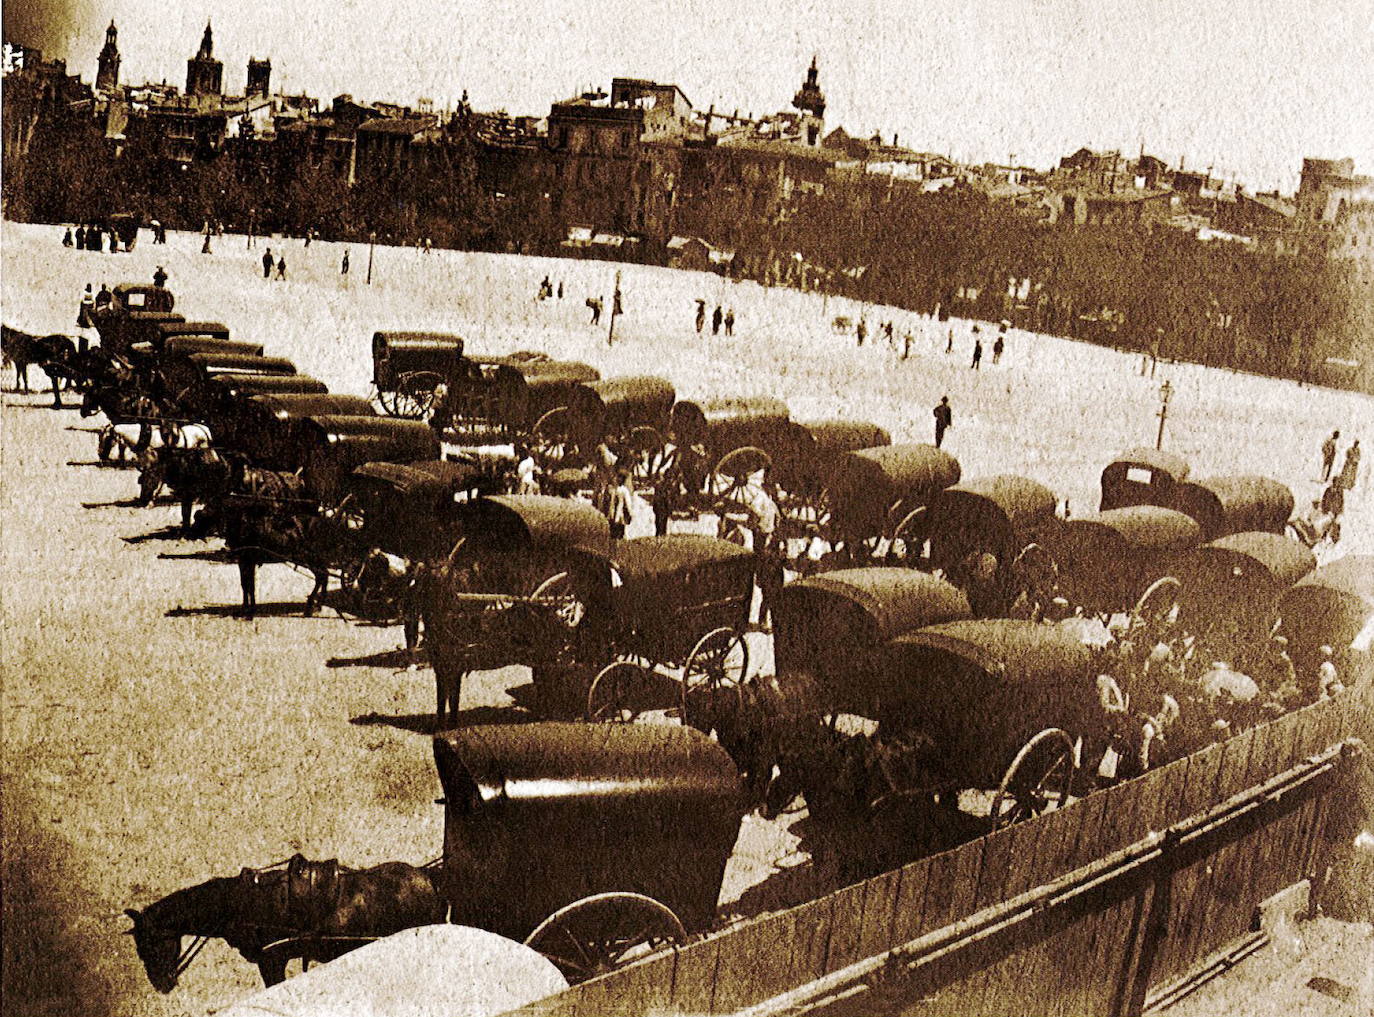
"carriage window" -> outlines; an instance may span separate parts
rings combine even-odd
[[[1151,470],[1141,467],[1132,467],[1127,470],[1126,481],[1145,485],[1149,485],[1153,479],[1153,474]]]

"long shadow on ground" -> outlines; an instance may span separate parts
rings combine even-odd
[[[164,616],[173,617],[208,616],[213,617],[237,617],[242,610],[241,605],[231,604],[227,605],[208,605],[197,607],[175,607],[166,611]],[[306,616],[301,602],[279,602],[275,603],[259,603],[255,608],[254,617],[312,617],[319,619],[327,617],[321,614]]]
[[[442,730],[477,725],[513,725],[534,723],[540,718],[520,708],[508,706],[498,707],[482,706],[459,711],[456,720],[443,726]],[[420,734],[431,735],[442,729],[437,727],[433,713],[417,714],[389,715],[368,713],[350,719],[350,723],[359,726],[387,726]]]

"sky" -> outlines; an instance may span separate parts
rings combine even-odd
[[[623,75],[679,84],[696,108],[759,114],[788,108],[814,54],[828,105],[825,123],[867,137],[878,131],[916,149],[977,161],[1012,161],[1045,168],[1083,145],[1137,154],[1142,147],[1166,161],[1240,180],[1252,189],[1295,190],[1303,156],[1354,157],[1359,172],[1374,173],[1374,0],[1142,0],[1118,4],[1089,0],[901,0],[655,0],[536,2],[532,0],[294,0],[272,3],[226,0],[5,0],[4,37],[67,58],[69,69],[92,81],[105,28],[113,18],[119,30],[123,83],[166,80],[184,86],[186,59],[195,52],[208,18],[229,92],[242,92],[249,56],[272,58],[274,90],[412,103],[421,96],[447,107],[466,90],[475,109],[545,115],[550,103]]]

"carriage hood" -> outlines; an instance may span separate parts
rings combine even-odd
[[[627,584],[667,577],[715,564],[737,563],[752,570],[754,555],[733,542],[697,534],[670,534],[665,536],[635,538],[616,542],[612,552],[613,564]]]
[[[1307,546],[1287,536],[1268,532],[1246,532],[1231,535],[1211,542],[1201,547],[1181,566],[1180,580],[1187,586],[1184,571],[1190,576],[1199,573],[1216,577],[1225,575],[1245,583],[1260,579],[1285,590],[1316,569],[1316,556]]]
[[[634,427],[643,425],[663,427],[676,400],[676,390],[668,380],[652,376],[626,376],[590,381],[578,385],[569,392],[569,408],[579,427],[593,431],[599,436],[622,434]]]
[[[234,373],[217,374],[207,380],[207,384],[231,400],[276,394],[297,394],[304,395],[328,393],[328,386],[320,380],[304,375],[267,375]]]
[[[418,331],[377,331],[372,337],[373,360],[384,360],[396,355],[414,354],[426,359],[435,356],[456,359],[463,355],[464,341],[459,335]]]
[[[851,452],[888,446],[892,444],[891,435],[886,429],[873,422],[838,419],[826,419],[806,422],[794,422],[791,427],[794,442],[810,451],[821,454]]]
[[[1052,685],[1083,680],[1093,669],[1093,653],[1075,633],[1066,628],[1013,619],[959,620],[902,634],[893,640],[897,670],[905,677],[919,683],[941,675],[940,660],[974,668],[996,684]]]
[[[388,490],[416,503],[452,501],[455,495],[466,490],[478,479],[484,475],[484,471],[478,463],[435,460],[404,463],[375,462],[366,463],[353,470],[353,477],[376,489]]]
[[[463,509],[463,529],[465,533],[477,535],[511,550],[527,547],[555,550],[571,550],[589,554],[603,561],[610,559],[613,550],[607,518],[586,502],[543,495],[500,495],[479,498]]]
[[[1095,550],[1095,560],[1108,568],[1113,556],[1120,552],[1178,554],[1196,548],[1201,540],[1201,529],[1193,519],[1181,512],[1155,506],[1132,506],[1079,516],[1064,522],[1060,532],[1060,545],[1074,552],[1083,553]]]
[[[375,410],[366,398],[354,395],[330,394],[326,391],[255,392],[250,388],[249,402],[262,413],[283,424],[318,417],[376,418]]]
[[[1292,587],[1281,600],[1279,610],[1285,631],[1309,647],[1328,645],[1338,649],[1349,646],[1374,614],[1374,555],[1349,555],[1315,570]]]
[[[266,348],[261,344],[235,341],[214,337],[189,334],[168,338],[162,347],[162,353],[168,357],[181,356],[188,356],[195,353],[212,353],[262,357]],[[140,343],[134,346],[134,352],[147,352],[147,348]]]
[[[287,358],[235,354],[207,353],[193,353],[185,358],[202,378],[219,373],[243,373],[293,375],[297,373],[294,363]]]
[[[1107,483],[1109,477],[1116,477],[1132,468],[1143,468],[1155,473],[1161,473],[1177,483],[1185,481],[1190,471],[1189,463],[1180,456],[1166,451],[1143,447],[1139,447],[1126,450],[1119,454],[1103,471],[1103,483]]]
[[[1203,531],[1204,539],[1212,540],[1235,533],[1256,531],[1282,533],[1293,512],[1295,501],[1291,490],[1279,481],[1259,475],[1239,475],[1212,478],[1180,484],[1175,490],[1173,506],[1196,519]]]
[[[713,398],[704,400],[681,400],[672,407],[668,428],[680,444],[704,443],[719,454],[748,445],[759,445],[758,434],[783,433],[791,412],[782,400],[769,396],[758,395]]]
[[[948,453],[931,445],[919,444],[886,445],[862,449],[845,455],[839,464],[840,476],[836,479],[845,490],[877,500],[884,500],[884,509],[898,498],[921,503],[927,502],[960,480],[962,470],[958,460]]]

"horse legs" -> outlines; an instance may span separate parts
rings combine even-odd
[[[184,537],[190,536],[192,513],[195,501],[194,497],[189,495],[183,495],[180,502],[181,530],[181,535]]]
[[[258,961],[259,972],[267,988],[281,983],[285,980],[286,974],[287,958],[279,953],[275,953],[271,956],[263,956]]]
[[[312,569],[312,574],[314,578],[314,585],[305,602],[304,613],[308,616],[313,616],[323,602],[324,597],[327,592],[329,575],[327,570]]]
[[[243,602],[240,611],[235,613],[243,617],[252,618],[256,607],[256,593],[255,584],[257,563],[251,551],[239,550],[238,565]]]
[[[453,723],[457,722],[463,680],[467,673],[465,669],[444,659],[444,653],[435,653],[431,662],[435,672],[436,694],[436,705],[435,724],[436,730],[443,729],[446,715]]]

